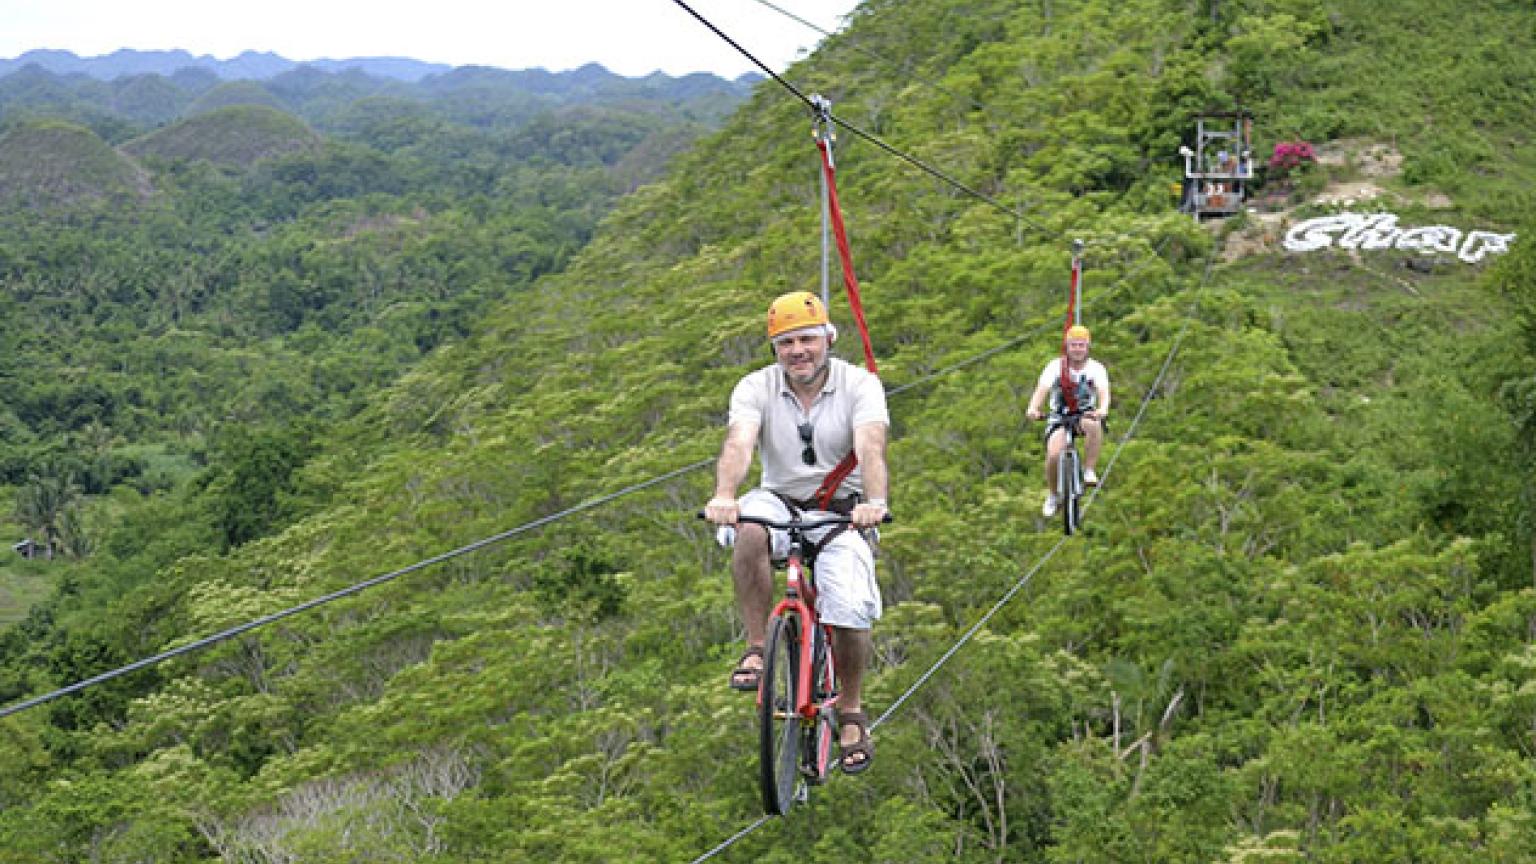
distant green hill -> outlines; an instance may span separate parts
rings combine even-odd
[[[108,145],[88,129],[65,122],[41,120],[17,125],[0,134],[0,206],[44,207],[114,199],[137,199],[149,193],[147,175],[141,168]]]
[[[236,81],[223,83],[201,94],[186,107],[183,112],[185,116],[190,117],[228,107],[243,105],[255,105],[268,107],[282,112],[286,108],[277,97],[258,81]]]
[[[175,119],[182,109],[187,91],[174,83],[171,79],[155,75],[139,75],[116,80],[111,84],[112,94],[109,102],[112,111],[136,123],[144,125],[160,125]]]
[[[266,79],[300,67],[299,63],[269,52],[245,51],[229,60],[220,60],[208,55],[195,56],[184,50],[142,50],[120,49],[107,55],[82,57],[68,51],[52,50],[30,50],[12,59],[0,59],[0,76],[30,65],[60,74],[83,74],[104,81],[149,74],[170,76],[184,70],[193,70],[226,80],[241,79]],[[449,70],[449,66],[401,58],[376,57],[313,61],[302,65],[330,71],[361,69],[378,76],[410,81]]]
[[[381,97],[408,102],[448,120],[484,128],[512,129],[547,111],[582,105],[601,105],[625,111],[644,106],[685,115],[688,119],[714,125],[749,94],[756,75],[729,81],[706,73],[675,77],[659,74],[627,79],[594,64],[568,72],[551,73],[541,69],[514,71],[481,67],[447,68],[416,64],[414,74],[402,71],[413,64],[385,59],[357,64],[264,64],[273,57],[249,56],[259,66],[223,80],[205,65],[166,66],[161,63],[177,59],[176,52],[160,52],[145,66],[83,63],[69,54],[47,65],[0,62],[0,126],[34,115],[64,118],[89,126],[105,139],[116,143],[193,113],[234,104],[267,104],[298,116],[317,129],[327,130],[358,101]],[[134,52],[119,52],[121,60],[132,61]]]
[[[319,147],[320,137],[301,121],[278,109],[263,105],[237,104],[227,107],[213,108],[124,144],[123,151],[139,158],[152,157],[170,160],[203,160],[224,166],[245,167],[282,155],[313,150]]]

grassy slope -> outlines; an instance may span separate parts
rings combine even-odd
[[[11,566],[0,569],[0,626],[13,623],[21,619],[34,604],[44,599],[52,589],[53,580],[49,572],[19,566]]]

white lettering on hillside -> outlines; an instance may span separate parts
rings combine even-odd
[[[1335,245],[1347,249],[1379,250],[1393,248],[1419,251],[1424,254],[1453,253],[1467,263],[1478,263],[1488,254],[1506,253],[1517,235],[1480,231],[1463,232],[1459,229],[1446,226],[1404,228],[1398,227],[1396,214],[1382,212],[1370,214],[1343,213],[1306,220],[1295,225],[1287,233],[1282,244],[1287,250],[1297,252],[1314,251]]]

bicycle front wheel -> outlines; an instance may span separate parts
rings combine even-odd
[[[1060,457],[1060,474],[1058,478],[1058,489],[1061,496],[1061,511],[1063,518],[1064,533],[1069,536],[1075,533],[1080,525],[1080,504],[1083,487],[1080,466],[1075,449],[1069,447],[1064,449]]]
[[[792,615],[771,619],[765,647],[764,665],[759,696],[760,754],[760,783],[765,810],[772,815],[785,815],[793,804],[798,778],[799,747],[801,736],[800,719],[796,713],[797,697],[796,687],[799,656],[799,620]]]

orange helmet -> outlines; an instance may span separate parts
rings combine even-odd
[[[1068,328],[1065,334],[1065,339],[1081,339],[1091,342],[1091,335],[1090,331],[1087,327],[1080,324],[1075,324]]]
[[[827,308],[816,295],[807,291],[797,291],[780,295],[769,307],[767,321],[767,333],[770,340],[774,339],[783,333],[817,325],[830,325]]]

